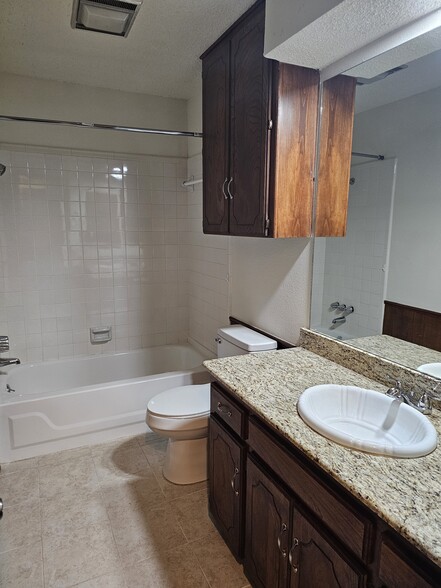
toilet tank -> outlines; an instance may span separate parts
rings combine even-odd
[[[277,349],[277,342],[253,330],[241,325],[231,325],[219,329],[217,339],[217,356],[219,358],[271,350]]]

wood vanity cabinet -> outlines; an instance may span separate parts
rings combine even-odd
[[[246,408],[237,397],[223,388],[217,381],[212,386],[209,443],[209,506],[211,518],[238,561],[243,563],[245,573],[254,588],[424,588],[441,586],[441,569],[423,555],[300,451]]]
[[[319,74],[314,70],[276,62],[263,57],[264,43],[265,5],[259,1],[202,55],[203,95],[203,233],[265,237],[306,237],[311,235],[314,166],[315,158]]]

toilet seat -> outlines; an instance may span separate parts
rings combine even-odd
[[[155,396],[149,401],[147,410],[146,421],[150,428],[157,431],[167,431],[175,434],[182,432],[184,436],[187,434],[183,432],[194,431],[197,437],[203,435],[208,428],[208,420],[210,412],[210,384],[205,384],[201,385],[192,385],[182,386],[165,391]]]
[[[148,412],[153,416],[171,419],[188,419],[194,417],[205,416],[209,414],[210,410],[210,384],[204,384],[200,385],[190,385],[177,387],[158,394],[151,399],[148,404]]]

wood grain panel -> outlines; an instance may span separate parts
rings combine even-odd
[[[320,133],[318,181],[316,205],[315,235],[319,237],[334,237],[345,236],[346,232],[347,210],[349,187],[355,92],[356,84],[355,79],[345,76],[338,76],[323,83],[322,110]]]
[[[429,588],[436,585],[424,579],[417,567],[414,558],[410,559],[396,551],[396,549],[389,545],[387,539],[381,544],[380,553],[379,578],[382,583],[389,588]]]
[[[383,334],[388,335],[426,347],[436,350],[441,352],[441,313],[434,312],[389,301],[385,301],[385,307],[383,323]]]
[[[219,46],[203,60],[203,132],[204,136],[203,149],[203,167],[204,171],[203,194],[203,227],[204,233],[217,234],[228,234],[228,217],[229,203],[224,195],[223,188],[229,173],[228,167],[229,137],[228,131],[229,127],[229,47],[227,43]]]
[[[209,486],[209,508],[214,523],[235,557],[240,560],[243,550],[245,479],[244,447],[237,442],[212,416],[209,421],[208,462]]]
[[[242,406],[237,403],[224,393],[221,388],[214,383],[211,383],[211,397],[210,402],[211,408],[211,412],[216,414],[218,418],[222,420],[225,424],[241,437],[244,438],[246,433],[246,412]]]
[[[271,166],[272,170],[271,183],[274,196],[271,203],[270,217],[273,221],[272,237],[307,237],[311,235],[313,192],[313,181],[316,145],[316,134],[319,80],[318,72],[311,69],[279,63],[274,63],[273,102],[273,126],[271,146]]]
[[[268,463],[281,480],[304,502],[320,521],[339,537],[344,544],[360,558],[364,558],[370,530],[370,525],[369,521],[338,498],[327,488],[313,476],[305,470],[303,466],[279,444],[270,438],[255,419],[251,417],[249,423],[249,445],[259,456],[264,462]]]
[[[230,172],[231,181],[230,188],[233,197],[230,201],[230,235],[264,236],[267,205],[266,174],[267,144],[267,125],[269,106],[269,70],[270,62],[263,57],[264,41],[264,4],[236,31],[231,40],[231,63],[230,107],[231,111]]]

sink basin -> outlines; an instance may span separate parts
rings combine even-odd
[[[301,394],[297,406],[301,418],[313,429],[327,438],[350,448],[380,455],[407,458],[424,456],[432,452],[437,447],[437,432],[426,416],[404,403],[379,392],[352,386],[334,385],[317,385],[307,389]]]
[[[421,365],[416,369],[419,371],[423,372],[427,374],[441,379],[441,363],[437,362],[438,363],[430,363]]]

